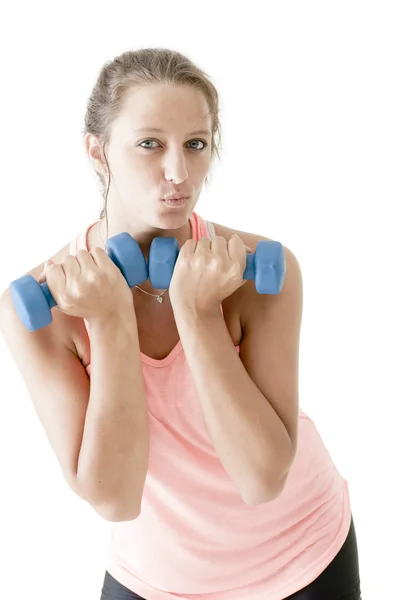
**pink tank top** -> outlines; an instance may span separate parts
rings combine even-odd
[[[143,375],[148,411],[150,442],[149,464],[139,517],[133,521],[113,523],[106,568],[115,579],[137,594],[151,600],[281,600],[308,585],[324,570],[340,550],[349,532],[351,512],[348,482],[338,471],[312,420],[300,409],[298,431],[298,448],[284,491],[275,501],[253,507],[245,504],[220,462],[206,430],[192,379],[182,345],[179,341],[167,358],[159,360],[141,354]],[[193,239],[213,237],[212,224],[205,221],[194,212],[190,218]],[[71,244],[71,254],[82,248],[87,250],[87,232],[94,223],[78,234]]]

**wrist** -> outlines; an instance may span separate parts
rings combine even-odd
[[[216,320],[222,316],[221,313],[220,306],[215,307],[206,309],[201,309],[181,303],[180,305],[174,307],[174,313],[176,322],[181,322],[187,324],[195,324],[199,322],[212,321]]]
[[[136,316],[133,304],[122,308],[115,308],[115,310],[111,312],[98,313],[87,318],[86,321],[91,328],[95,327],[108,328],[124,327],[128,328],[130,324],[137,326]]]

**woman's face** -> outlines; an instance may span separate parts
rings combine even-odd
[[[192,88],[177,87],[165,84],[157,84],[131,89],[127,95],[121,113],[113,123],[108,147],[107,158],[111,172],[111,180],[108,205],[112,211],[112,203],[118,206],[118,211],[122,210],[126,218],[135,218],[156,227],[160,219],[171,219],[185,222],[194,209],[211,164],[211,119],[207,103],[202,93]],[[174,193],[181,193],[190,197],[188,202],[181,208],[169,208],[161,199]]]

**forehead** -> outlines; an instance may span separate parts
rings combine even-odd
[[[130,88],[126,94],[121,112],[118,119],[121,125],[129,127],[130,131],[146,128],[161,128],[165,133],[177,129],[186,132],[197,130],[204,130],[203,135],[205,135],[205,131],[211,131],[211,118],[208,105],[202,92],[194,88],[164,84],[159,84]]]

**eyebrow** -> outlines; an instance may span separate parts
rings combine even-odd
[[[145,127],[134,130],[133,133],[142,132],[148,132],[150,131],[160,133],[166,133],[162,129],[150,127]],[[198,130],[188,134],[189,136],[194,135],[211,135],[211,131],[209,130]]]

